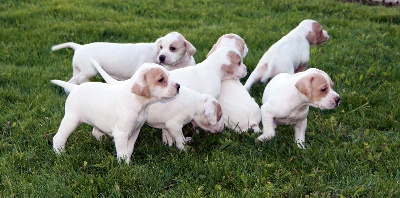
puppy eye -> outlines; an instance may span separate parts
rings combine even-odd
[[[240,64],[243,62],[239,61],[238,65],[242,65]]]
[[[175,51],[177,49],[174,47],[170,47],[170,51]]]
[[[163,76],[162,78],[159,79],[158,82],[162,83],[164,80]]]
[[[160,46],[160,50],[161,49],[164,47]]]
[[[327,91],[327,87],[326,89],[325,87],[320,90],[325,93]]]

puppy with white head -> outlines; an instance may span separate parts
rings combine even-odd
[[[218,101],[214,98],[207,94],[200,94],[188,88],[181,86],[178,94],[174,99],[166,101],[154,103],[149,105],[148,116],[145,123],[152,127],[162,129],[163,133],[163,142],[171,147],[174,143],[178,149],[184,149],[184,145],[187,140],[183,135],[182,131],[182,127],[187,124],[190,123],[212,133],[214,133],[222,131],[224,127],[224,122],[222,118],[222,110]],[[117,81],[109,76],[94,60],[93,64],[105,81],[110,84],[118,84],[124,81]],[[99,140],[101,134],[92,134]]]
[[[240,51],[233,47],[229,47],[221,46],[212,53],[202,62],[193,67],[187,67],[176,70],[170,71],[171,78],[178,82],[183,86],[187,87],[196,91],[199,93],[203,93],[208,94],[215,98],[219,96],[221,88],[221,84],[223,80],[234,79],[239,79],[247,75],[247,67],[243,64],[243,60]]]
[[[220,103],[222,108],[225,126],[239,133],[251,129],[256,132],[260,132],[259,124],[261,120],[261,114],[259,105],[255,101],[246,90],[242,84],[238,79],[232,79],[230,80],[223,80],[220,93],[217,99]],[[241,54],[242,59],[247,55],[248,51],[247,45],[244,40],[239,36],[235,34],[225,34],[219,38],[217,42],[213,47],[208,54],[208,56],[217,50],[216,49],[222,46],[231,47],[236,48]]]
[[[75,50],[74,56],[72,61],[73,71],[73,76],[68,82],[75,84],[80,84],[86,82],[91,78],[97,74],[97,72],[92,66],[90,60],[92,58],[96,60],[108,74],[119,80],[125,80],[131,78],[143,63],[156,63],[162,65],[169,70],[177,69],[183,67],[191,65],[195,65],[193,55],[196,51],[195,47],[180,34],[177,32],[172,32],[160,38],[153,43],[130,43],[124,44],[99,42],[82,45],[71,42],[57,45],[52,47],[53,51],[65,48],[71,48]]]
[[[170,80],[168,71],[161,66],[152,63],[148,63],[141,66],[137,73],[127,80],[117,85],[112,85],[96,82],[90,82],[79,85],[57,80],[50,81],[70,91],[70,93],[65,104],[65,114],[57,133],[53,138],[53,148],[57,154],[64,150],[67,139],[80,123],[86,123],[93,126],[93,134],[107,134],[114,137],[118,160],[124,159],[127,164],[129,164],[135,142],[138,136],[140,129],[146,120],[147,116],[147,110],[150,103],[175,97],[179,91],[180,85],[174,81]]]
[[[310,56],[310,48],[312,45],[321,44],[328,40],[329,38],[327,31],[323,30],[321,25],[317,21],[308,19],[302,21],[298,26],[270,47],[260,60],[254,71],[250,75],[244,86],[249,91],[253,84],[260,81],[264,83],[275,76],[280,73],[286,73],[293,74],[307,69]]]
[[[277,75],[268,83],[264,91],[263,100],[263,104],[261,108],[263,130],[263,134],[256,139],[259,141],[263,141],[271,139],[275,136],[275,129],[279,124],[288,125],[294,125],[295,131],[295,141],[299,148],[305,148],[303,144],[305,141],[305,133],[307,125],[307,117],[309,110],[309,106],[311,106],[322,109],[331,109],[335,108],[339,105],[340,97],[333,89],[333,84],[329,76],[324,72],[314,68],[307,69],[309,70],[291,75],[292,74],[282,73]]]

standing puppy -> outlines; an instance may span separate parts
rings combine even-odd
[[[97,72],[92,66],[90,60],[92,58],[96,60],[108,74],[119,80],[125,80],[131,78],[143,63],[157,63],[163,66],[169,70],[177,69],[183,67],[191,65],[195,65],[193,55],[196,51],[195,47],[180,34],[177,32],[172,32],[158,39],[153,43],[119,44],[115,43],[98,42],[82,45],[71,42],[57,45],[52,47],[53,51],[60,49],[69,47],[75,50],[74,56],[72,61],[73,71],[73,76],[68,82],[75,84],[80,84],[86,82],[91,78],[97,74]]]
[[[140,129],[146,120],[147,116],[147,109],[149,104],[155,101],[169,99],[178,94],[180,85],[169,79],[169,75],[167,70],[159,65],[147,63],[142,66],[136,74],[129,79],[117,85],[109,85],[104,83],[92,82],[77,85],[62,81],[56,80],[52,80],[51,82],[71,91],[65,103],[65,114],[57,133],[53,138],[53,148],[57,154],[64,150],[67,139],[70,135],[80,123],[86,123],[94,126],[92,134],[107,134],[114,137],[118,160],[123,159],[129,164],[135,142],[138,136]]]
[[[263,104],[261,108],[263,130],[263,134],[256,139],[259,141],[263,141],[271,139],[275,136],[275,129],[278,124],[289,125],[294,125],[295,129],[295,141],[299,148],[305,148],[303,144],[305,141],[305,133],[307,125],[307,117],[309,110],[309,106],[311,106],[322,109],[331,109],[335,108],[339,105],[340,97],[332,88],[333,84],[329,76],[324,72],[315,68],[311,68],[293,75],[285,73],[278,74],[268,83],[264,91],[263,100]]]
[[[293,74],[307,69],[310,55],[310,48],[312,45],[321,44],[328,40],[329,38],[327,31],[323,30],[321,25],[316,21],[307,19],[303,21],[294,29],[269,48],[269,49],[263,56],[254,70],[249,77],[244,86],[249,91],[253,84],[260,81],[264,83],[269,79],[280,73],[286,73]]]
[[[260,132],[259,124],[261,120],[261,114],[259,105],[255,101],[246,90],[242,84],[238,79],[233,79],[231,80],[223,80],[220,93],[217,99],[220,103],[222,108],[225,126],[239,133],[251,129],[256,132]],[[241,57],[244,59],[248,52],[247,46],[244,40],[239,36],[235,34],[225,34],[219,38],[217,42],[213,47],[208,54],[208,56],[214,52],[220,47],[223,46],[236,48],[241,54]]]
[[[222,117],[222,110],[218,100],[207,94],[200,94],[188,88],[181,86],[180,89],[179,94],[172,100],[154,103],[149,105],[148,116],[145,123],[152,127],[162,129],[163,133],[162,141],[172,147],[174,143],[178,149],[184,149],[184,145],[187,140],[183,135],[182,130],[183,126],[191,122],[193,125],[198,126],[204,130],[214,133],[222,131],[224,127],[224,123]],[[96,61],[92,61],[94,66],[107,83],[112,84],[118,84],[124,81],[117,81],[109,76],[98,64]],[[99,140],[102,134],[92,134]]]

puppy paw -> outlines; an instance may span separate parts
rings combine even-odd
[[[302,142],[298,142],[300,143],[297,143],[297,147],[300,149],[306,149],[306,148]]]
[[[256,143],[258,142],[259,144],[261,142],[265,142],[271,139],[272,139],[273,136],[270,136],[263,135],[259,136],[256,140],[255,139]]]
[[[186,137],[184,140],[185,143],[189,143],[192,142],[192,138],[190,137]]]

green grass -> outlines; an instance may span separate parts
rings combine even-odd
[[[1,197],[50,196],[76,196],[199,197],[284,197],[400,197],[400,137],[399,130],[400,84],[399,79],[400,47],[400,8],[375,7],[332,0],[307,1],[293,0],[249,1],[240,0],[220,1],[128,1],[92,0],[84,1],[4,0],[0,5],[0,191]],[[144,126],[135,147],[132,162],[129,166],[117,163],[114,145],[110,137],[98,143],[91,135],[91,126],[81,124],[68,140],[65,154],[57,157],[52,150],[51,141],[63,116],[66,96],[59,87],[52,85],[48,80],[55,79],[68,80],[72,74],[71,63],[73,50],[50,51],[52,45],[72,41],[83,44],[97,41],[120,42],[151,42],[172,31],[180,31],[197,49],[195,60],[200,63],[221,35],[232,32],[243,36],[250,50],[245,62],[251,72],[269,47],[306,18],[311,18],[320,22],[332,38],[323,45],[312,48],[310,66],[319,68],[327,72],[335,83],[335,90],[342,96],[341,104],[336,110],[322,111],[314,108],[310,110],[306,139],[307,150],[299,150],[293,142],[293,127],[281,126],[277,128],[277,137],[267,143],[259,144],[253,143],[258,134],[250,133],[239,134],[226,130],[219,134],[195,133],[188,127],[184,127],[186,136],[192,136],[194,141],[188,145],[186,151],[179,151],[174,147],[163,147],[160,130]],[[257,84],[250,94],[260,103],[265,84]]]

